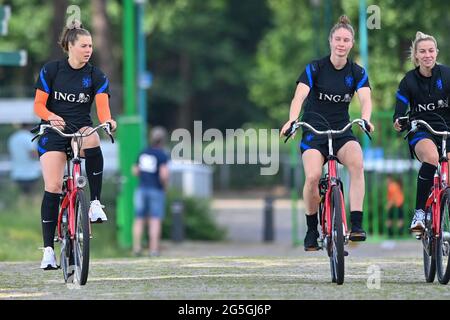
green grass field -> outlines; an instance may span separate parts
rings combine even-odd
[[[34,197],[29,198],[19,195],[16,188],[9,186],[0,188],[0,201],[1,205],[0,210],[0,261],[10,261],[39,260],[42,256],[42,250],[38,249],[43,245],[41,226],[40,207],[41,209],[41,193],[38,191]],[[93,226],[93,233],[94,237],[91,243],[91,253],[94,258],[117,257],[124,257],[129,256],[129,251],[120,249],[117,244],[116,237],[115,207],[111,202],[113,192],[111,184],[105,184],[105,190],[108,212],[108,222],[104,224],[98,224]],[[55,247],[59,247],[58,243]]]
[[[169,300],[178,299],[187,300],[220,299],[225,300],[234,299],[282,300],[299,299],[341,299],[429,299],[433,300],[450,299],[450,292],[447,286],[436,283],[429,284],[424,282],[421,259],[408,258],[379,258],[375,259],[347,258],[345,283],[341,286],[330,283],[329,262],[325,256],[317,258],[256,257],[212,257],[153,258],[93,260],[87,284],[82,287],[64,284],[61,270],[49,271],[41,271],[35,262],[0,262],[0,299],[160,299]],[[376,265],[380,271],[379,286],[371,288],[368,267]]]

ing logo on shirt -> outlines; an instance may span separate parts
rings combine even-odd
[[[78,94],[78,98],[77,100],[76,94],[71,94],[63,93],[56,91],[54,91],[54,99],[57,100],[61,100],[71,102],[82,103],[86,103],[90,101],[90,96],[89,94],[81,93]]]
[[[88,88],[92,85],[92,81],[90,77],[83,77],[82,82],[83,89],[84,88]]]
[[[352,76],[351,75],[347,75],[345,78],[345,82],[346,86],[351,88],[353,86],[354,80]]]

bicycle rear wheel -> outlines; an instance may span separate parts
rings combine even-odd
[[[83,189],[77,190],[75,205],[75,238],[73,242],[74,246],[73,251],[75,259],[75,279],[79,285],[85,285],[87,281],[89,268],[89,253],[90,249],[89,218],[88,204]]]
[[[342,208],[341,197],[342,195],[339,187],[336,186],[331,189],[331,205],[332,231],[330,244],[331,246],[331,251],[330,262],[332,274],[332,282],[335,282],[339,285],[343,284],[344,280],[345,265],[344,264],[344,227],[342,219]]]
[[[426,282],[431,283],[434,281],[436,272],[436,255],[435,251],[436,241],[435,243],[432,227],[432,214],[426,214],[425,225],[425,230],[422,236],[423,251],[423,255],[424,271]]]
[[[440,230],[439,237],[436,241],[436,263],[438,279],[439,283],[443,284],[447,284],[450,279],[450,253],[449,255],[450,247],[450,189],[446,188],[441,199],[440,218]]]
[[[60,263],[63,274],[64,280],[67,284],[73,282],[74,268],[74,257],[72,248],[73,248],[72,240],[70,238],[68,230],[68,223],[67,225],[68,218],[68,214],[66,209],[63,213],[62,226],[62,238],[60,259]]]

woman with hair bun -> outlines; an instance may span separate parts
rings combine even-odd
[[[58,61],[47,62],[40,71],[36,84],[34,111],[43,121],[47,121],[68,133],[84,131],[93,125],[90,113],[92,103],[95,99],[98,118],[101,123],[110,122],[114,131],[116,127],[116,123],[111,116],[109,104],[109,81],[102,71],[88,63],[93,51],[91,34],[84,28],[79,21],[76,21],[64,29],[59,43],[68,57]],[[55,132],[51,130],[40,137],[38,144],[38,151],[42,168],[45,188],[41,209],[44,250],[41,269],[48,270],[57,268],[53,242],[57,223],[58,210],[66,161],[66,148],[70,147],[71,140],[60,136]],[[100,147],[99,135],[95,133],[83,139],[80,155],[86,159],[85,165],[90,189],[91,202],[89,212],[91,222],[102,222],[107,220],[100,198],[102,185],[103,157]]]
[[[450,67],[437,63],[438,48],[436,38],[418,31],[410,49],[410,58],[415,68],[407,72],[401,81],[396,96],[396,106],[393,118],[395,131],[400,131],[404,129],[397,118],[405,116],[408,110],[411,118],[425,120],[435,131],[447,131],[450,124],[449,98],[450,92]],[[425,205],[433,183],[433,179],[438,163],[441,152],[441,137],[433,135],[426,130],[418,130],[415,134],[409,135],[408,140],[412,157],[416,157],[422,164],[419,170],[417,184],[416,203],[414,216],[411,223],[410,230],[416,233],[422,232],[425,228]],[[450,150],[449,139],[446,146]]]
[[[340,131],[349,121],[349,104],[356,91],[361,105],[361,118],[366,121],[366,128],[372,132],[374,128],[370,121],[372,107],[371,98],[371,92],[367,72],[360,66],[347,58],[353,46],[355,33],[347,16],[343,15],[331,30],[329,36],[330,54],[322,59],[313,61],[306,66],[305,70],[298,79],[295,93],[290,108],[289,119],[281,130],[283,135],[290,127],[291,123],[299,117],[302,106],[306,100],[302,120],[321,130],[335,129]],[[307,230],[304,245],[306,251],[314,251],[319,249],[317,239],[319,235],[317,228],[318,224],[317,212],[320,200],[318,185],[322,173],[322,169],[328,154],[327,137],[317,136],[304,129],[300,147],[305,174],[305,182],[303,192],[306,212]],[[351,228],[350,241],[362,241],[366,240],[366,234],[362,227],[363,203],[365,190],[362,149],[356,138],[350,130],[333,140],[334,153],[342,164],[347,167],[350,174],[350,191]]]

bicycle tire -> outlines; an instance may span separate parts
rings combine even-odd
[[[436,239],[436,244],[435,248],[436,256],[436,266],[438,278],[439,283],[443,284],[447,284],[450,279],[450,245],[448,237],[450,234],[450,189],[448,188],[442,193],[440,212],[440,231],[438,239]]]
[[[423,259],[424,271],[425,279],[427,283],[431,283],[434,281],[436,273],[436,261],[435,246],[436,244],[434,238],[432,227],[432,223],[431,219],[425,219],[425,230],[422,237],[423,253]],[[432,217],[431,213],[429,216]]]
[[[66,222],[62,222],[62,241],[61,245],[60,264],[61,269],[63,273],[63,276],[65,283],[69,283],[73,282],[73,278],[74,270],[73,266],[74,264],[74,258],[72,248],[72,241],[70,238],[68,230],[67,218],[68,214],[66,209],[63,214]]]
[[[330,257],[331,266],[334,276],[332,274],[332,281],[339,285],[343,284],[344,280],[345,266],[344,261],[344,230],[342,218],[342,205],[341,198],[342,194],[338,186],[333,186],[331,192],[332,233],[330,244],[332,247],[332,254]]]
[[[78,189],[77,191],[75,203],[75,236],[73,250],[75,261],[75,278],[79,285],[85,285],[87,281],[89,269],[90,240],[89,227],[90,227],[88,205],[83,189]]]

